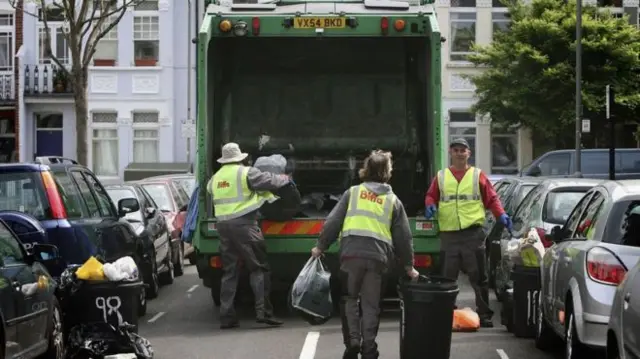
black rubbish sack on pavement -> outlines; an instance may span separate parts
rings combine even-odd
[[[133,332],[132,331],[132,326],[125,324],[118,328],[104,322],[95,322],[97,323],[82,324],[75,326],[70,330],[68,338],[67,359],[102,359],[106,356],[120,354],[135,354],[137,359],[153,359],[154,353],[149,341]]]
[[[321,259],[312,257],[308,261],[299,274],[292,287],[290,298],[291,307],[304,319],[312,325],[318,325],[326,323],[331,317],[333,308],[330,280],[331,276],[330,272],[325,269]]]
[[[301,196],[295,184],[291,183],[277,190],[271,192],[280,199],[272,203],[266,203],[260,208],[260,212],[265,219],[276,221],[286,221],[294,218],[300,209],[301,203]],[[268,172],[276,174],[286,174],[287,161],[285,157],[279,154],[273,154],[275,155],[258,157],[253,166],[258,169],[264,172]]]

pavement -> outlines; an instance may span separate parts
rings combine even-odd
[[[276,314],[286,322],[281,328],[267,328],[254,322],[251,308],[240,309],[241,327],[230,330],[220,330],[217,310],[214,306],[207,288],[203,287],[194,266],[187,266],[184,276],[177,278],[173,285],[161,288],[159,298],[149,301],[147,315],[140,318],[140,335],[150,340],[155,352],[155,359],[215,359],[219,358],[230,359],[341,359],[343,348],[339,317],[319,326],[312,326],[283,310]],[[495,327],[472,333],[453,333],[450,359],[466,359],[473,357],[488,359],[554,359],[560,357],[559,353],[545,353],[535,348],[533,340],[516,338],[503,328],[498,313],[494,319]],[[380,359],[399,359],[399,327],[400,313],[392,302],[383,314],[378,339]],[[473,294],[466,278],[460,277],[461,291],[458,297],[458,307],[474,307]],[[491,304],[495,312],[499,313],[500,304],[494,300]]]

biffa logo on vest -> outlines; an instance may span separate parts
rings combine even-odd
[[[220,181],[218,182],[217,183],[217,188],[229,188],[230,186],[230,184],[226,181]]]
[[[360,198],[366,200],[370,200],[368,201],[374,202],[381,205],[383,202],[384,201],[380,198],[378,198],[377,194],[374,193],[370,191],[366,191],[362,190],[361,192],[360,190]]]

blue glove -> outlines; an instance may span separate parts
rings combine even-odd
[[[513,228],[512,222],[509,216],[505,213],[503,213],[499,218],[501,223],[507,228],[509,232],[512,232]]]
[[[432,219],[435,214],[437,210],[436,206],[432,204],[425,207],[425,218],[428,219]]]

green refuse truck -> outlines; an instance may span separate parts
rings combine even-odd
[[[404,203],[412,225],[416,268],[426,272],[438,266],[439,243],[437,223],[424,218],[424,199],[430,180],[447,161],[443,141],[441,106],[441,52],[442,40],[432,0],[409,1],[359,0],[330,1],[262,0],[257,3],[212,2],[208,4],[197,40],[198,99],[196,176],[202,187],[219,168],[216,161],[225,142],[236,142],[254,160],[261,155],[281,154],[286,157],[303,200],[300,216],[285,222],[261,221],[272,269],[272,300],[284,299],[292,284],[309,257],[325,218],[341,194],[349,187],[359,183],[357,171],[371,150],[380,148],[392,152],[394,164],[392,184],[395,193]],[[210,288],[213,301],[219,304],[222,269],[219,253],[219,241],[211,198],[204,187],[198,197],[198,220],[193,242],[197,254],[197,269],[205,287]],[[326,264],[333,271],[337,270],[337,244],[326,255]],[[396,296],[396,284],[390,281],[387,296]],[[239,295],[246,290],[249,294],[248,285],[240,284]]]

